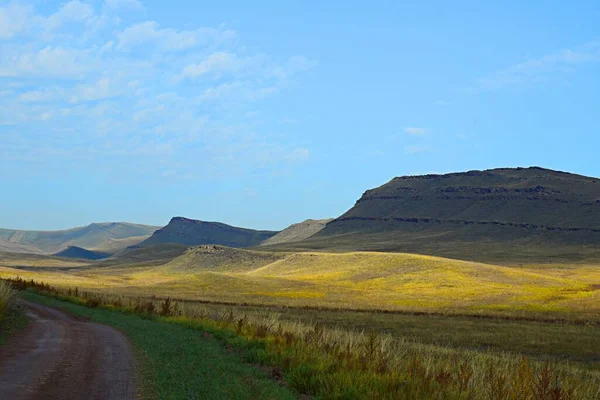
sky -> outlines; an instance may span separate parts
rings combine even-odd
[[[173,215],[259,229],[281,229],[303,219],[337,217],[350,208],[365,190],[382,185],[396,176],[532,165],[600,177],[600,2],[596,1],[453,1],[220,1],[216,2],[144,0],[0,1],[0,228],[41,230],[63,229],[95,222],[118,221],[165,225]]]

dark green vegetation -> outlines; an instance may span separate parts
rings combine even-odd
[[[53,255],[59,257],[95,260],[106,258],[110,255],[108,254],[84,249],[80,247],[74,246],[70,246],[65,249]]]
[[[264,241],[259,245],[270,245],[300,241],[308,238],[312,236],[323,229],[327,223],[333,220],[331,219],[325,219],[317,220],[309,219],[302,222],[291,225],[274,236]]]
[[[0,314],[0,345],[6,341],[9,336],[16,333],[27,326],[28,320],[24,312],[21,307],[13,306],[9,308],[4,312]]]
[[[141,363],[145,399],[292,399],[296,396],[256,367],[243,361],[247,353],[228,351],[221,341],[198,328],[193,329],[183,324],[166,323],[156,319],[145,318],[129,313],[125,313],[99,308],[90,308],[25,291],[23,297],[28,300],[64,310],[73,314],[87,318],[92,321],[109,325],[119,330],[129,337],[133,344]]]
[[[0,229],[0,250],[25,253],[40,254],[52,254],[63,250],[69,246],[78,246],[86,249],[102,251],[110,249],[114,252],[127,246],[132,245],[144,239],[155,231],[158,227],[121,222],[119,223],[95,223],[82,227],[57,231],[31,231]],[[126,240],[130,238],[134,238],[133,242]]]
[[[173,217],[168,225],[158,230],[149,238],[139,244],[139,246],[143,246],[167,243],[175,243],[189,246],[193,245],[210,244],[224,245],[231,247],[246,247],[255,246],[278,233],[273,231],[261,231],[230,226],[219,222],[208,222],[189,219],[181,217]]]
[[[533,167],[533,168],[499,169],[440,175],[408,176],[395,178],[383,186],[365,192],[352,208],[309,239],[299,243],[285,244],[281,248],[309,249],[399,251],[484,261],[531,260],[576,261],[600,259],[600,185],[599,179]]]

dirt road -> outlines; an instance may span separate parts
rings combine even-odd
[[[136,394],[134,360],[129,342],[121,333],[107,326],[78,320],[54,309],[23,301],[27,313],[31,320],[29,326],[0,347],[0,399],[22,400],[39,399],[51,400],[55,399],[74,400],[134,399]]]

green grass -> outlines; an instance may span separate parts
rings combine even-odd
[[[22,298],[45,305],[62,309],[70,313],[85,317],[92,321],[108,325],[118,329],[130,338],[140,361],[144,398],[173,399],[290,399],[297,398],[294,394],[253,365],[244,362],[242,354],[231,352],[216,338],[199,330],[176,324],[162,322],[130,314],[98,308],[93,309],[25,291]]]
[[[145,311],[137,306],[150,304],[152,315],[165,325],[169,324],[214,338],[236,352],[246,361],[260,364],[283,377],[296,392],[325,399],[417,399],[526,398],[545,400],[596,399],[600,393],[600,372],[588,367],[596,363],[593,358],[584,363],[554,359],[548,362],[542,360],[553,357],[526,358],[514,353],[500,352],[483,348],[472,349],[419,343],[401,336],[395,336],[372,332],[363,332],[278,319],[272,315],[262,316],[216,309],[181,309],[170,303],[165,313],[166,301],[157,302],[153,305],[146,300],[126,298],[115,295],[65,292],[45,286],[38,285],[32,287],[40,288],[50,295],[92,307],[103,307],[105,312],[120,314],[110,309]],[[186,385],[191,376],[184,374],[175,377],[169,385]],[[512,331],[514,338],[527,327],[514,325]],[[588,345],[595,350],[594,333],[588,332]],[[98,308],[88,311],[76,305],[84,316],[98,312]],[[429,325],[431,331],[442,328]],[[175,316],[157,317],[158,313]],[[495,339],[501,342],[501,331]],[[545,340],[543,334],[534,340]],[[183,361],[187,360],[187,355],[181,355]],[[178,338],[168,337],[167,342]],[[19,282],[27,287],[28,282]],[[57,301],[53,305],[64,304]],[[151,377],[150,382],[157,380]]]

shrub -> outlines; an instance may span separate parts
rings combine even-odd
[[[13,288],[10,283],[4,281],[0,281],[0,314],[3,314],[9,306],[16,294],[15,290]]]

